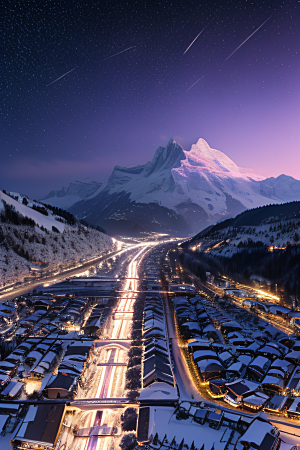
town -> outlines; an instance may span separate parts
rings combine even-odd
[[[1,294],[1,359],[0,363],[1,395],[0,405],[1,449],[111,449],[120,446],[124,450],[136,448],[189,449],[296,449],[300,441],[300,339],[297,319],[300,314],[278,304],[269,297],[240,285],[225,277],[215,279],[208,273],[208,282],[202,283],[183,267],[177,257],[178,240],[161,235],[154,240],[123,244],[121,249],[81,272],[79,266],[77,275],[57,282],[42,284],[15,298],[13,292]]]

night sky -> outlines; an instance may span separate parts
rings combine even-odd
[[[37,198],[74,180],[88,177],[103,182],[115,165],[129,166],[148,162],[159,145],[165,146],[171,137],[187,149],[202,136],[212,148],[223,151],[240,166],[248,167],[265,176],[277,176],[282,173],[300,178],[299,85],[300,2],[296,0],[183,1],[124,1],[45,0],[31,1],[2,1],[2,7],[1,130],[1,187]]]

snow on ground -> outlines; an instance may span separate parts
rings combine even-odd
[[[282,442],[280,448],[280,450],[288,450],[292,449],[292,446],[298,445],[299,447],[299,436],[294,435],[290,433],[280,431],[280,438]]]
[[[0,210],[3,210],[3,200],[14,207],[21,215],[33,219],[37,225],[33,227],[28,225],[16,225],[6,222],[0,222],[0,230],[2,239],[0,257],[0,287],[20,281],[31,274],[32,270],[55,270],[59,268],[83,259],[90,259],[95,256],[99,256],[113,249],[115,241],[110,237],[94,229],[85,227],[79,223],[72,226],[57,220],[48,209],[48,217],[14,199],[0,191]],[[55,226],[58,231],[52,231]],[[24,197],[18,195],[19,199]]]
[[[100,256],[105,253],[113,250],[114,242],[112,238],[94,229],[75,226],[74,227],[66,225],[63,233],[58,233],[50,231],[44,232],[37,227],[23,226],[19,226],[5,223],[1,225],[7,247],[2,246],[0,256],[0,287],[19,281],[22,281],[24,277],[29,276],[33,265],[32,262],[39,263],[41,268],[54,269],[60,265],[66,265],[80,260],[92,258],[94,256]],[[13,251],[17,248],[19,252],[21,248],[28,255],[29,260]]]
[[[51,191],[47,196],[40,199],[43,203],[58,207],[63,209],[67,209],[77,202],[86,199],[90,199],[99,193],[103,185],[99,182],[92,180],[88,177],[81,180],[76,180],[68,185],[63,187],[59,190]]]
[[[10,444],[10,440],[14,438],[15,432],[11,433],[8,433],[3,436],[0,435],[0,446],[1,450],[12,450],[12,446]]]
[[[178,396],[177,389],[174,387],[162,382],[154,382],[154,383],[140,391],[140,395],[139,399],[141,400],[148,399],[154,400],[153,399],[157,400],[158,399],[177,400]]]
[[[203,239],[201,247],[199,247],[201,251],[205,251],[214,256],[231,257],[235,254],[244,250],[248,245],[249,240],[255,243],[260,242],[266,246],[272,246],[276,248],[285,248],[288,243],[295,243],[295,241],[297,234],[299,239],[300,232],[300,219],[289,219],[273,223],[266,224],[258,226],[246,226],[233,229],[230,227],[215,233],[215,235],[208,239]]]
[[[82,199],[79,195],[70,195],[66,194],[66,195],[61,197],[54,195],[51,197],[43,199],[41,200],[46,204],[48,204],[59,208],[66,209],[70,208],[71,206],[79,201],[83,200]]]
[[[56,220],[54,216],[50,215],[46,216],[31,208],[23,204],[0,191],[0,199],[4,201],[8,204],[13,206],[20,214],[26,217],[33,219],[37,225],[42,226],[48,230],[52,230],[52,226],[55,226],[60,232],[64,232],[65,224]],[[3,204],[1,200],[0,203],[1,204],[3,209]]]
[[[175,437],[177,445],[184,439],[184,444],[186,444],[190,447],[193,441],[196,447],[201,448],[203,443],[206,449],[211,449],[214,444],[214,450],[225,450],[229,436],[225,436],[226,428],[221,426],[219,430],[211,429],[208,424],[201,425],[193,422],[191,417],[186,420],[177,420],[174,414],[174,408],[166,407],[150,407],[149,434],[153,436],[157,433],[160,440],[162,440],[166,433],[168,442],[171,443],[172,439]],[[235,442],[240,433],[235,432]]]

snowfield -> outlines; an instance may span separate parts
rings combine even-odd
[[[168,443],[162,447],[167,449],[174,437],[178,446],[184,438],[184,443],[190,448],[194,441],[195,448],[201,449],[204,444],[204,450],[210,450],[214,447],[214,450],[226,450],[228,447],[227,442],[229,439],[232,431],[228,428],[221,426],[219,430],[213,429],[209,427],[208,423],[201,425],[193,421],[191,417],[186,420],[176,420],[176,417],[174,409],[169,407],[151,407],[150,410],[149,431],[149,435],[153,437],[157,434],[160,440],[162,440],[166,434],[167,436]],[[240,432],[234,431],[230,443],[235,444],[240,436]],[[229,448],[233,448],[235,446],[230,444]],[[160,449],[160,444],[156,447]],[[152,448],[156,448],[153,444]]]
[[[54,226],[61,232],[63,232],[65,227],[64,223],[57,221],[53,215],[46,216],[34,210],[30,207],[14,199],[0,191],[0,202],[2,206],[2,210],[4,208],[3,204],[3,200],[8,204],[13,206],[22,216],[27,217],[34,220],[36,224],[40,227],[42,226],[46,229],[50,231],[52,230],[52,226]]]

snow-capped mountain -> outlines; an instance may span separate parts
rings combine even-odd
[[[45,197],[40,200],[44,203],[64,209],[70,208],[73,204],[86,198],[90,197],[94,194],[98,192],[102,185],[100,182],[94,181],[89,178],[86,178],[82,180],[77,180],[69,184],[69,186],[63,187],[59,190],[52,191]]]
[[[272,203],[280,203],[300,199],[300,181],[283,175],[277,178],[267,179],[248,170],[240,168],[222,152],[211,148],[204,139],[199,139],[188,152],[171,139],[166,147],[158,147],[152,160],[145,164],[128,168],[117,166],[116,165],[107,183],[98,194],[77,203],[70,208],[71,212],[85,218],[91,223],[104,225],[112,231],[126,232],[137,226],[149,231],[164,231],[185,233],[199,231],[211,223],[237,214],[247,209]]]

